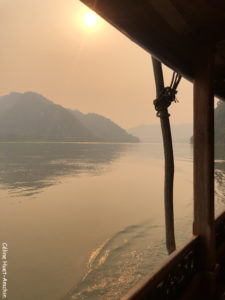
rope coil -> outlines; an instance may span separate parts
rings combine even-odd
[[[169,117],[170,115],[167,110],[167,109],[171,104],[174,100],[174,102],[178,102],[177,98],[176,100],[177,88],[179,83],[181,79],[181,75],[180,75],[175,72],[173,72],[173,74],[170,86],[168,87],[164,87],[161,92],[159,96],[153,102],[155,106],[155,108],[157,112],[157,117]]]

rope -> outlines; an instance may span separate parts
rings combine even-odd
[[[168,117],[170,116],[167,110],[167,109],[171,104],[174,100],[174,102],[178,102],[177,98],[176,100],[177,88],[181,79],[181,75],[180,75],[175,72],[173,72],[173,74],[170,86],[168,87],[164,87],[162,91],[159,96],[153,102],[155,106],[155,108],[157,112],[157,117]]]

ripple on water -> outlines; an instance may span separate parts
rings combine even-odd
[[[149,221],[142,224],[129,226],[117,233],[101,245],[91,253],[87,266],[87,270],[85,275],[79,283],[69,292],[67,296],[62,299],[67,300],[84,300],[97,299],[101,300],[114,299],[119,299],[126,291],[146,274],[162,261],[163,258],[167,256],[164,240],[164,231],[163,226],[155,226]]]

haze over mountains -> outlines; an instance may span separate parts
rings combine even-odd
[[[113,142],[125,142],[123,141],[137,142],[140,140],[139,139],[130,134],[129,134],[115,123],[111,121],[111,120],[100,115],[94,113],[84,114],[80,112],[77,110],[73,111],[72,110],[73,115],[85,126],[88,128],[90,128],[95,137],[99,139],[103,139],[105,141],[110,137],[110,141]]]
[[[126,130],[131,134],[132,134],[136,136],[140,139],[141,142],[162,142],[162,134],[160,125],[160,121],[159,120],[158,124],[148,125],[142,125]],[[171,124],[171,130],[174,143],[175,142],[189,142],[191,137],[193,133],[193,124],[189,123],[185,123],[181,124]]]
[[[33,92],[19,93],[13,93],[0,97],[0,139],[30,139],[53,140],[57,140],[83,142],[137,142],[140,140],[130,134],[110,120],[102,116],[95,114],[89,114],[85,115],[78,111],[73,111],[56,104],[39,94]]]
[[[56,104],[39,94],[32,92],[19,93],[15,92],[0,97],[0,139],[27,139],[52,140],[86,142],[162,142],[162,137],[160,123],[151,125],[142,125],[125,130],[109,119],[94,113],[84,114],[77,110],[68,109]],[[193,125],[189,123],[171,125],[173,140],[175,142],[189,142],[193,132]],[[219,119],[219,109],[216,109],[216,120]],[[221,104],[220,110],[225,107]]]
[[[148,125],[142,125],[126,130],[131,134],[137,136],[141,142],[162,142],[162,136],[160,124],[159,120],[158,124]],[[217,106],[215,109],[215,145],[225,145],[225,120],[224,116],[225,112],[225,102],[220,100],[217,104]],[[193,130],[193,123],[171,124],[171,130],[174,143],[175,142],[192,142]]]

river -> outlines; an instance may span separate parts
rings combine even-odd
[[[120,144],[24,142],[1,142],[0,147],[0,200],[1,204],[0,221],[1,241],[8,243],[7,287],[9,300],[55,300],[59,299],[92,300],[117,300],[141,278],[161,262],[167,256],[165,242],[163,196],[164,166],[162,145],[160,143]],[[182,244],[191,236],[193,208],[192,165],[192,146],[187,143],[174,143],[175,173],[174,196],[176,240],[178,246]],[[219,155],[215,164],[216,214],[225,209],[225,161],[223,156]]]

